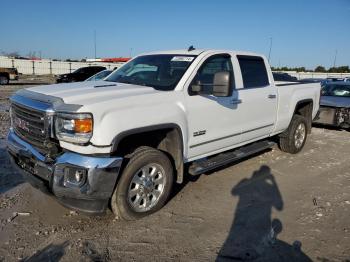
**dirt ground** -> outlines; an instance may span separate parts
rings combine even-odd
[[[303,151],[296,155],[282,153],[276,148],[214,172],[190,179],[182,186],[177,186],[174,194],[166,206],[156,214],[135,222],[125,222],[114,219],[110,211],[103,217],[88,217],[64,208],[53,199],[36,190],[22,180],[11,168],[5,151],[6,143],[4,139],[9,126],[8,115],[8,96],[16,90],[47,81],[29,78],[0,89],[0,261],[181,261],[240,261],[244,260],[263,261],[350,261],[350,132],[332,129],[314,128]]]

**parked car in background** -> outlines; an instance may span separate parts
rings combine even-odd
[[[338,77],[327,77],[324,81],[323,83],[324,85],[332,82],[343,82],[344,80],[344,78]]]
[[[298,80],[303,83],[320,83],[326,79],[323,78],[305,78]]]
[[[8,84],[10,80],[18,80],[18,72],[16,68],[6,68],[0,67],[0,85],[4,85]]]
[[[56,82],[59,83],[77,82],[84,81],[88,78],[103,70],[106,70],[106,67],[100,66],[92,66],[88,67],[83,67],[78,69],[71,73],[65,74],[64,74],[57,76]]]
[[[350,82],[332,82],[323,86],[321,92],[320,109],[317,117],[315,118],[314,123],[318,123],[322,124],[335,126],[343,128],[350,128]]]
[[[340,77],[329,77],[325,79],[329,82],[335,82],[344,81],[344,78]]]
[[[329,77],[321,81],[321,85],[322,87],[330,83],[337,82],[344,82],[344,78],[333,77]]]
[[[95,81],[104,79],[106,77],[114,71],[112,70],[104,70],[102,71],[101,71],[85,80],[86,81]]]

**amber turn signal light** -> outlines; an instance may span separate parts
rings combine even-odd
[[[74,120],[75,124],[75,128],[74,129],[76,133],[88,133],[92,132],[92,119],[76,119]]]

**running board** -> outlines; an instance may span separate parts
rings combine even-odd
[[[214,156],[197,160],[190,165],[189,170],[189,174],[195,176],[207,172],[235,161],[239,160],[248,156],[267,149],[273,147],[276,143],[269,141],[264,141],[256,142],[239,148],[232,151],[225,152]]]

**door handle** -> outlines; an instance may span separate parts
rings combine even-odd
[[[238,104],[242,103],[242,100],[240,99],[232,99],[230,102],[230,104]]]
[[[273,94],[269,94],[268,97],[270,99],[275,99],[276,97],[277,96]]]

